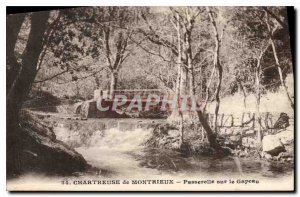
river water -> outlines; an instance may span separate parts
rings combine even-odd
[[[79,142],[75,149],[85,158],[88,163],[97,169],[82,173],[75,173],[74,176],[68,177],[47,176],[40,174],[27,174],[17,179],[8,181],[7,186],[10,190],[47,190],[78,190],[82,191],[93,190],[97,191],[102,190],[106,191],[111,190],[171,190],[222,190],[279,190],[286,189],[291,190],[293,187],[293,168],[292,164],[269,162],[262,160],[256,160],[244,158],[229,157],[205,156],[186,155],[176,151],[159,149],[148,148],[142,145],[150,136],[153,129],[137,128],[122,130],[115,128],[105,129],[105,132],[98,130],[88,137],[89,143],[81,146]],[[122,187],[122,185],[117,186],[101,185],[77,185],[73,183],[69,185],[61,184],[66,180],[74,181],[81,180],[160,180],[163,179],[175,180],[175,184],[166,186],[156,185],[129,185]],[[68,143],[67,139],[75,139],[81,143],[80,137],[74,130],[63,127],[54,129],[58,139]],[[210,180],[228,181],[227,185],[213,184],[202,186],[189,185],[184,183],[186,181],[200,181]],[[231,179],[236,180],[258,180],[261,184],[244,184],[237,186],[228,184]]]
[[[169,176],[177,178],[196,177],[244,177],[248,179],[272,179],[288,177],[293,175],[293,170],[291,165],[282,164],[278,163],[244,158],[230,157],[202,156],[186,155],[176,151],[159,149],[152,149],[144,147],[143,143],[151,134],[151,129],[136,129],[123,131],[113,128],[106,131],[104,136],[100,136],[96,133],[91,136],[92,140],[89,146],[76,148],[77,151],[82,154],[89,164],[100,169],[105,172],[105,176],[112,178],[139,178],[144,177],[151,178]]]

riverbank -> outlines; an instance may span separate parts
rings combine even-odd
[[[12,178],[20,176],[27,173],[39,173],[52,176],[59,175],[70,175],[74,173],[81,172],[91,169],[82,155],[77,152],[65,143],[57,139],[52,127],[31,113],[24,111],[21,116],[21,122],[13,128],[8,129],[8,138],[7,166],[8,178]],[[14,135],[10,134],[11,131]]]
[[[279,129],[275,132],[271,133],[266,130],[263,133],[262,143],[259,147],[257,144],[257,134],[255,130],[250,128],[245,129],[241,128],[228,128],[222,131],[218,134],[217,141],[223,151],[215,150],[210,147],[209,143],[206,137],[205,131],[197,129],[196,125],[190,124],[184,125],[183,142],[181,145],[181,135],[178,125],[166,123],[164,124],[160,124],[155,127],[150,138],[144,144],[149,148],[153,148],[174,150],[182,153],[186,155],[200,155],[216,157],[232,156],[242,158],[247,158],[255,160],[259,160],[272,161],[280,163],[284,163],[293,165],[294,159],[294,133],[293,126],[290,126],[284,129]]]

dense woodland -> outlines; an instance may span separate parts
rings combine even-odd
[[[7,93],[7,100],[8,138],[17,134],[13,131],[19,121],[19,113],[25,100],[37,92],[48,92],[61,100],[87,100],[92,98],[94,89],[107,89],[112,95],[116,89],[160,89],[166,92],[181,95],[197,95],[203,101],[203,110],[198,112],[199,121],[205,130],[211,146],[217,148],[215,140],[218,130],[217,119],[222,99],[235,94],[241,94],[245,100],[249,95],[255,95],[256,105],[257,121],[260,122],[260,100],[264,95],[280,91],[288,100],[290,108],[294,108],[293,90],[289,90],[286,81],[286,77],[293,72],[287,11],[285,7],[83,7],[78,8],[10,15],[7,16]],[[211,102],[215,103],[214,112],[216,121],[211,129],[205,118],[206,108]]]

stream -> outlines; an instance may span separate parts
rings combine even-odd
[[[23,190],[47,190],[49,189],[62,191],[65,190],[78,190],[82,191],[89,190],[142,190],[146,189],[153,190],[185,190],[237,190],[247,190],[251,189],[260,190],[266,189],[269,190],[280,189],[285,182],[285,188],[291,189],[293,185],[293,177],[294,173],[292,164],[273,162],[269,162],[265,160],[256,160],[249,158],[239,158],[230,156],[224,157],[192,155],[186,155],[174,150],[157,149],[146,147],[143,144],[151,135],[153,129],[146,121],[146,127],[136,127],[136,120],[132,120],[129,126],[128,121],[125,125],[117,123],[122,127],[115,127],[112,122],[105,121],[105,129],[103,129],[103,121],[95,120],[87,120],[85,123],[71,120],[58,123],[54,130],[56,138],[74,147],[94,169],[83,173],[79,172],[69,177],[55,176],[49,176],[41,174],[29,173],[8,182],[8,186],[12,189]],[[142,187],[142,185],[113,186],[103,185],[78,185],[73,183],[80,180],[141,180],[173,180],[176,184],[167,186],[153,185],[147,185],[147,187]],[[218,186],[209,182],[203,187],[199,185],[195,187],[193,184],[189,185],[188,181],[225,181],[227,187]],[[239,187],[236,185],[228,185],[228,180],[242,181]],[[260,184],[245,184],[243,181],[253,181],[258,180]],[[64,180],[69,180],[73,184],[65,185]]]
[[[154,178],[168,176],[175,178],[194,177],[244,177],[248,179],[254,178],[256,179],[283,178],[293,175],[293,171],[292,166],[287,166],[283,164],[261,160],[254,160],[250,158],[224,157],[221,158],[213,156],[185,155],[177,151],[160,149],[145,148],[142,143],[151,136],[151,129],[147,129],[139,128],[130,130],[122,131],[116,128],[112,128],[105,131],[104,135],[99,135],[97,132],[91,136],[91,141],[89,146],[80,147],[75,150],[83,155],[87,162],[93,166],[105,171],[106,176],[112,178],[150,178]]]

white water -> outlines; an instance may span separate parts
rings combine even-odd
[[[112,129],[105,130],[104,136],[101,136],[103,132],[97,131],[91,136],[91,142],[90,140],[91,148],[98,148],[102,150],[107,149],[112,150],[127,151],[136,149],[141,147],[141,144],[150,136],[151,132],[151,130],[147,130],[139,128],[133,130],[121,131],[116,128],[110,128]]]
[[[77,148],[76,147],[76,151],[80,152],[88,162],[90,164],[95,167],[106,170],[110,172],[115,176],[120,177],[125,177],[146,176],[159,174],[159,171],[141,167],[138,161],[134,159],[132,154],[139,152],[143,148],[142,144],[147,140],[151,133],[151,130],[142,129],[140,128],[132,130],[123,131],[113,128],[105,131],[104,135],[100,132],[95,132],[93,136],[91,136],[90,146]]]

